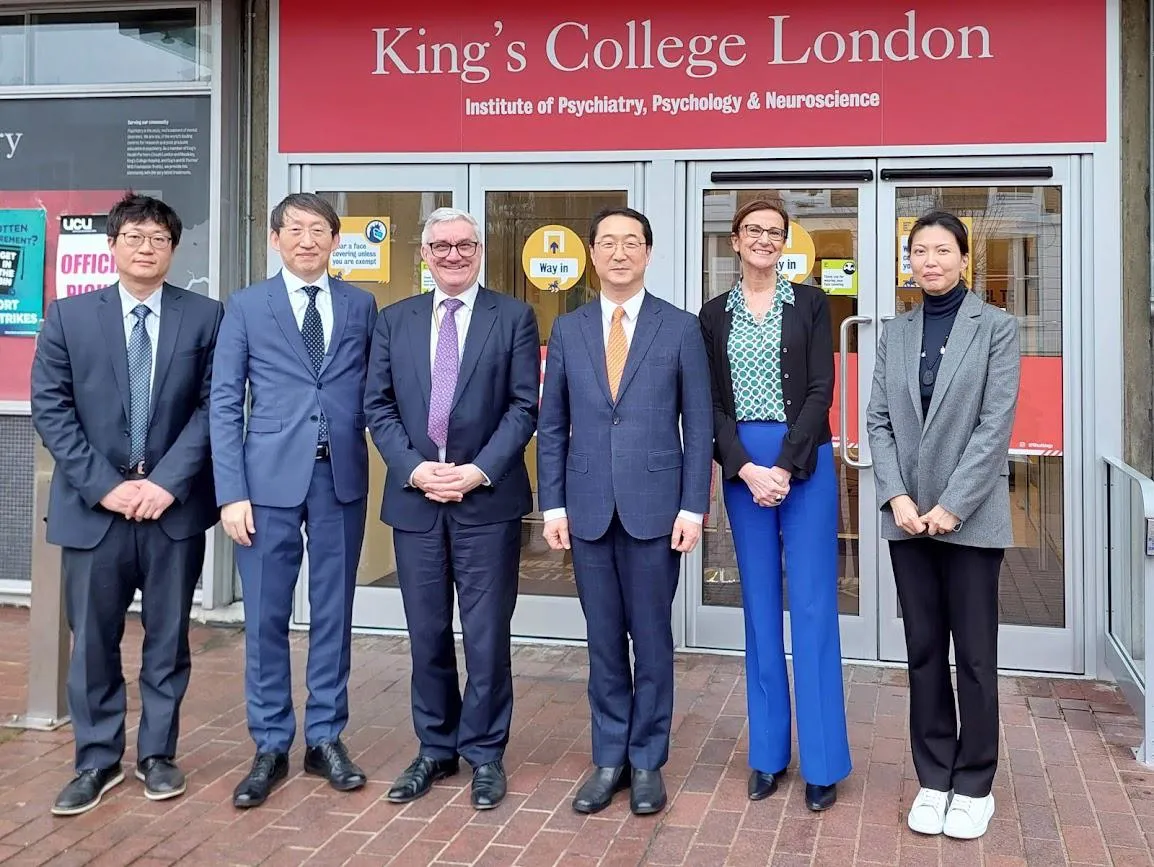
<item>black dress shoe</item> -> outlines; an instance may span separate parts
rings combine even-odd
[[[68,816],[81,814],[90,810],[99,804],[103,794],[125,780],[121,765],[117,764],[108,768],[84,770],[79,772],[77,776],[66,785],[57,798],[51,810],[52,814],[60,816]]]
[[[774,773],[769,773],[753,770],[750,775],[748,783],[748,796],[750,800],[757,801],[770,797],[777,791],[779,782],[785,775],[785,770]]]
[[[257,807],[265,802],[275,785],[288,776],[288,756],[284,753],[265,753],[257,752],[249,773],[234,790],[233,803],[236,808],[245,809]]]
[[[507,792],[507,778],[501,761],[497,760],[479,766],[475,769],[472,782],[471,801],[474,808],[478,810],[486,810],[495,808],[504,798]]]
[[[138,762],[135,772],[135,777],[145,783],[145,797],[150,800],[159,801],[176,797],[184,793],[186,789],[185,775],[169,757],[150,757]]]
[[[837,784],[823,786],[812,784],[806,784],[806,805],[811,811],[820,812],[828,809],[836,803],[837,797]]]
[[[574,811],[585,814],[592,814],[602,811],[610,805],[614,794],[629,787],[631,779],[631,773],[629,764],[615,767],[596,767],[577,792],[572,804]]]
[[[304,769],[308,774],[325,777],[333,788],[338,791],[353,791],[366,785],[366,777],[362,770],[351,760],[344,744],[339,740],[324,742],[306,748],[304,758]]]
[[[633,769],[632,774],[630,800],[631,811],[636,815],[647,815],[659,812],[665,808],[667,801],[667,795],[661,771],[657,770],[651,770]]]
[[[406,803],[425,795],[436,781],[456,774],[459,769],[459,758],[440,760],[425,756],[419,755],[398,778],[388,793],[388,801],[395,803]]]

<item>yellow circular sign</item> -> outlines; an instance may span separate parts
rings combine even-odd
[[[556,292],[568,290],[580,280],[586,266],[586,252],[584,243],[580,237],[569,228],[559,225],[545,225],[531,234],[523,247],[522,262],[527,279],[540,290]]]
[[[800,282],[805,280],[814,268],[816,252],[814,241],[808,232],[796,221],[790,221],[789,235],[777,267],[780,274],[793,282]]]

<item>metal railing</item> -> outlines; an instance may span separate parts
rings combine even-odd
[[[1107,511],[1107,619],[1106,652],[1108,665],[1142,724],[1144,740],[1135,750],[1137,761],[1154,766],[1154,690],[1149,689],[1146,653],[1148,640],[1154,640],[1154,481],[1121,461],[1106,457]]]

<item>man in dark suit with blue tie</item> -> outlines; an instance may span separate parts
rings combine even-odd
[[[377,315],[373,295],[328,275],[329,257],[339,242],[340,219],[331,205],[315,194],[299,193],[289,196],[272,210],[270,244],[280,253],[284,268],[272,278],[234,293],[227,302],[216,353],[211,396],[211,432],[217,495],[223,528],[235,542],[245,606],[247,718],[257,752],[249,773],[234,791],[233,805],[241,809],[259,806],[288,772],[288,754],[297,730],[290,685],[289,625],[295,585],[302,565],[305,530],[308,548],[309,648],[306,676],[309,697],[305,710],[305,772],[324,777],[340,792],[361,788],[367,780],[339,738],[347,723],[353,598],[365,524],[368,471],[363,404],[369,343]],[[251,403],[245,423],[246,390]]]
[[[421,252],[436,285],[435,291],[396,302],[380,312],[373,340],[366,404],[370,433],[388,467],[381,520],[391,526],[412,655],[412,714],[420,752],[388,792],[389,801],[402,804],[426,794],[435,780],[457,773],[461,757],[473,767],[471,799],[476,810],[492,809],[505,797],[507,786],[502,759],[509,735],[513,698],[510,651],[511,620],[517,596],[522,517],[532,510],[532,492],[523,456],[536,424],[539,384],[539,334],[533,310],[523,302],[479,286],[482,251],[476,220],[466,212],[444,207],[431,213],[423,229]],[[460,612],[468,678],[463,696],[459,688],[453,633],[454,589]]]
[[[188,629],[194,590],[204,562],[205,532],[217,522],[209,453],[208,402],[214,346],[223,310],[218,302],[164,282],[183,227],[173,208],[155,198],[128,194],[107,215],[108,244],[118,270],[118,283],[95,292],[56,301],[49,306],[37,344],[31,375],[33,424],[55,461],[47,520],[47,542],[61,546],[66,608],[73,641],[66,692],[75,736],[77,776],[62,790],[51,812],[71,816],[95,808],[104,793],[124,780],[121,761],[125,748],[126,691],[120,653],[126,612],[139,588],[144,639],[139,683],[142,702],[135,773],[150,800],[172,799],[186,790],[185,776],[174,762],[179,730],[179,713],[191,671]]]
[[[589,238],[592,261],[601,282],[601,297],[555,320],[549,342],[538,432],[538,495],[547,542],[556,550],[571,548],[578,592],[587,623],[594,771],[577,792],[572,807],[583,814],[607,808],[615,791],[631,787],[631,810],[638,815],[660,812],[668,801],[660,768],[667,762],[674,692],[671,608],[679,577],[681,555],[692,551],[698,542],[709,496],[713,438],[711,388],[706,352],[696,318],[645,291],[645,274],[653,245],[652,227],[644,215],[630,208],[605,209],[592,219]],[[637,662],[630,667],[629,639]]]

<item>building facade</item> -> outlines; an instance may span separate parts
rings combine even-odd
[[[454,204],[478,216],[486,248],[482,282],[531,303],[546,341],[554,318],[596,296],[596,277],[574,245],[599,207],[628,204],[650,215],[656,238],[648,290],[691,311],[734,284],[736,262],[727,240],[731,217],[743,202],[769,195],[784,200],[794,219],[783,265],[791,278],[823,287],[830,298],[838,375],[833,423],[841,498],[839,593],[844,654],[852,659],[901,661],[905,646],[886,548],[880,541],[864,415],[882,323],[917,301],[903,253],[904,233],[921,212],[941,207],[961,215],[972,231],[971,286],[1021,323],[1023,380],[1007,478],[1014,508],[1015,547],[1007,553],[1001,589],[1001,665],[1009,669],[1107,676],[1104,455],[1122,458],[1149,475],[1154,454],[1150,430],[1150,18],[1148,2],[1074,0],[1044,19],[1024,0],[780,3],[772,8],[741,0],[705,16],[649,2],[624,10],[600,3],[560,12],[513,0],[484,8],[452,2],[403,16],[346,0],[255,0],[236,6],[215,2],[122,4],[113,10],[58,13],[0,2],[0,183],[13,203],[47,210],[45,302],[100,282],[99,263],[62,254],[87,250],[65,217],[98,216],[125,184],[163,194],[194,228],[173,277],[222,299],[234,287],[280,266],[265,244],[268,208],[289,191],[312,191],[329,198],[345,221],[338,270],[386,303],[429,288],[419,257],[420,223],[436,207]],[[676,635],[685,648],[736,650],[743,646],[739,579],[719,489],[699,552],[686,559],[675,616]],[[2,589],[16,594],[27,577],[35,448],[27,417],[27,367],[33,340],[0,336],[0,442],[6,443],[3,504],[17,519],[5,525]],[[529,639],[582,640],[585,629],[567,557],[546,549],[537,512],[524,520],[522,574],[514,633]],[[361,629],[404,629],[389,530],[376,521],[386,468],[373,458],[369,518],[354,617]],[[215,533],[200,598],[208,610],[227,610],[239,596],[227,547]],[[4,129],[20,132],[22,153],[4,160]],[[79,60],[91,50],[120,59],[88,70]],[[308,623],[307,597],[302,587],[295,618]]]

